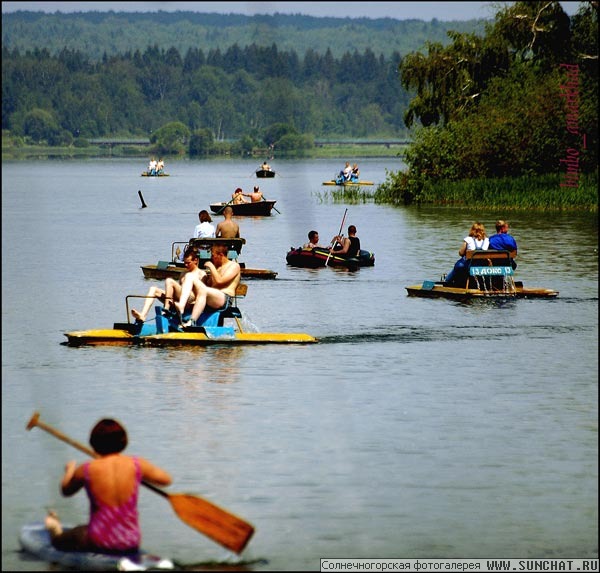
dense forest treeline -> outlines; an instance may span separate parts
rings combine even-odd
[[[234,45],[224,51],[191,48],[183,55],[173,46],[167,50],[154,46],[138,51],[107,57],[96,63],[77,50],[64,49],[54,56],[45,48],[24,52],[2,46],[2,129],[37,141],[68,141],[70,137],[99,137],[111,135],[149,135],[169,122],[180,122],[193,131],[201,129],[209,130],[215,139],[238,139],[246,135],[258,137],[272,124],[286,124],[297,133],[323,137],[340,136],[365,137],[406,135],[403,115],[409,103],[409,93],[401,87],[398,75],[399,54],[386,58],[371,51],[347,53],[337,60],[329,50],[322,54],[309,49],[302,58],[294,51],[280,51],[275,45],[267,47]]]
[[[22,52],[44,47],[54,56],[66,48],[80,52],[93,61],[138,50],[143,53],[150,45],[166,50],[174,47],[182,56],[190,49],[202,49],[205,53],[218,49],[223,52],[233,45],[269,47],[275,44],[280,51],[295,52],[300,55],[310,50],[323,55],[329,50],[335,58],[341,58],[344,53],[370,49],[374,53],[389,58],[396,52],[402,54],[422,49],[428,40],[448,44],[447,31],[478,33],[483,31],[485,20],[441,21],[434,19],[429,22],[414,19],[402,20],[402,9],[400,5],[396,19],[332,18],[282,14],[247,16],[181,12],[136,13],[114,12],[49,13],[21,11],[2,15],[2,44],[11,50],[15,48]],[[339,13],[343,15],[343,3]]]

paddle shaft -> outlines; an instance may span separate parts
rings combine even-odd
[[[337,236],[341,236],[342,231],[348,209],[346,207],[344,214],[340,227],[340,229]],[[326,260],[325,266],[327,266],[330,258],[332,254],[330,250],[330,251]],[[333,247],[335,243],[335,237],[330,244],[330,249],[333,248]]]
[[[188,494],[169,493],[146,481],[140,482],[149,489],[167,499],[180,519],[191,527],[204,534],[223,546],[237,553],[241,553],[254,533],[254,527],[240,518],[226,511],[212,503],[199,497]],[[102,457],[98,453],[79,442],[72,439],[53,427],[41,421],[39,412],[35,412],[26,427],[27,431],[36,426],[93,458]]]

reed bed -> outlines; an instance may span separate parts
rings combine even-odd
[[[574,210],[597,211],[598,201],[598,176],[597,172],[580,176],[577,188],[560,186],[564,179],[560,174],[541,175],[513,178],[479,179],[457,181],[417,182],[399,178],[379,186],[375,194],[375,201],[379,203],[409,203],[460,206],[458,205],[497,208],[505,211],[530,209],[543,210]]]

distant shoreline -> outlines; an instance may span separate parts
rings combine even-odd
[[[102,145],[91,145],[87,147],[65,147],[33,146],[29,145],[20,147],[14,146],[5,146],[2,150],[2,161],[10,160],[73,158],[100,158],[115,157],[122,158],[133,157],[148,158],[153,152],[149,150],[147,146],[119,145],[109,147]],[[299,155],[287,156],[278,158],[329,158],[350,157],[363,158],[402,157],[408,145],[401,143],[364,143],[323,144],[304,151]],[[219,155],[210,155],[206,159],[240,158],[239,156]],[[265,159],[262,155],[247,156],[248,160]],[[170,156],[165,156],[167,164]],[[278,160],[277,153],[273,161]]]

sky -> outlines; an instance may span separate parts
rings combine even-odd
[[[356,17],[408,19],[419,19],[428,21],[434,18],[441,20],[467,20],[477,18],[492,18],[501,2],[465,2],[461,1],[429,2],[299,2],[84,2],[2,2],[2,13],[22,10],[51,12],[112,11],[119,12],[188,11],[208,13],[214,12],[227,14],[232,13],[249,15],[260,14],[301,14],[319,17]],[[570,16],[577,12],[579,2],[560,2],[564,9]]]

